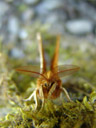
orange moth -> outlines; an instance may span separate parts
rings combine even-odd
[[[29,101],[33,98],[34,98],[36,105],[36,109],[38,105],[38,99],[41,99],[42,103],[42,107],[43,105],[44,107],[45,99],[51,99],[53,100],[58,98],[62,92],[64,93],[68,101],[72,101],[67,91],[63,86],[62,88],[62,82],[60,78],[65,77],[63,76],[69,75],[79,70],[79,67],[74,65],[62,65],[58,66],[58,56],[59,50],[60,36],[57,36],[55,52],[54,51],[53,57],[51,61],[50,68],[50,70],[47,70],[45,57],[44,54],[43,46],[42,41],[41,35],[38,32],[37,37],[37,39],[39,44],[40,60],[40,67],[38,66],[27,66],[21,67],[16,69],[16,71],[23,73],[27,73],[26,74],[36,78],[38,77],[37,82],[36,88],[33,92],[25,101]]]

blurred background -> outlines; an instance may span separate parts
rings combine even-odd
[[[0,35],[1,49],[2,51],[7,53],[10,57],[17,58],[22,58],[26,56],[26,51],[30,53],[36,50],[33,47],[34,43],[35,43],[34,39],[36,39],[36,33],[39,32],[45,37],[47,38],[48,35],[55,36],[59,34],[60,34],[62,39],[64,36],[69,39],[70,37],[71,39],[70,43],[74,43],[74,38],[77,42],[83,39],[85,41],[81,41],[82,43],[86,41],[89,43],[93,43],[96,44],[96,1],[94,0],[43,0],[0,0]],[[34,50],[30,49],[33,48]],[[82,47],[84,47],[83,44]]]
[[[0,104],[2,111],[0,116],[5,115],[9,110],[10,112],[10,107],[6,106],[7,102],[9,105],[9,99],[13,100],[15,103],[20,104],[18,96],[22,95],[23,98],[32,93],[31,85],[33,88],[32,78],[26,77],[19,74],[19,75],[14,72],[14,68],[21,66],[30,64],[34,64],[39,65],[38,43],[36,37],[37,32],[41,33],[43,39],[43,43],[45,51],[46,59],[49,63],[52,56],[55,45],[56,37],[57,35],[61,35],[60,47],[60,51],[59,64],[73,64],[77,65],[81,67],[80,71],[77,76],[73,79],[68,81],[62,80],[67,84],[65,84],[68,89],[71,87],[70,91],[74,92],[72,89],[73,86],[76,85],[75,91],[78,90],[81,92],[78,94],[74,93],[69,95],[72,95],[73,99],[77,99],[82,100],[83,95],[86,95],[96,89],[96,1],[94,0],[0,0]],[[14,106],[14,102],[10,102],[12,106]],[[31,90],[28,90],[30,86]],[[26,96],[24,93],[26,90]],[[4,109],[4,105],[5,107],[6,109]]]

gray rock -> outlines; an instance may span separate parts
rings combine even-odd
[[[33,9],[30,8],[26,10],[22,13],[22,18],[25,22],[30,20],[34,17],[35,13]]]
[[[26,30],[22,29],[21,29],[19,33],[19,37],[22,39],[26,39],[28,36],[28,34]]]
[[[56,24],[56,23],[60,24],[62,22],[62,27],[64,23],[63,22],[65,19],[66,21],[66,17],[67,17],[65,13],[62,13],[60,14],[56,12],[54,12],[52,13],[47,15],[45,19],[45,22],[52,24]]]
[[[79,3],[76,8],[77,8],[77,9],[81,15],[81,16],[90,18],[92,20],[96,22],[96,8],[94,8],[89,4],[87,2],[79,1]]]
[[[49,10],[56,9],[62,7],[63,3],[59,0],[60,1],[56,0],[48,0],[44,1],[44,3],[45,7]]]
[[[6,0],[6,2],[10,3],[14,1],[12,0]]]
[[[77,19],[79,20],[73,20],[69,21],[66,23],[66,27],[67,31],[73,34],[80,35],[91,33],[93,30],[93,22],[89,21],[91,20],[81,19]]]
[[[6,3],[2,1],[0,1],[0,19],[1,17],[2,16],[8,11],[9,7],[10,6]]]
[[[39,2],[39,0],[25,0],[23,1],[27,4],[35,4]]]
[[[55,10],[53,9],[61,8],[63,5],[61,1],[59,0],[60,1],[56,0],[46,0],[44,1],[37,6],[36,9],[38,13],[44,15],[42,14],[50,13],[47,11]]]
[[[19,20],[15,17],[13,16],[9,18],[8,25],[8,31],[13,35],[17,35],[19,31]]]
[[[12,57],[17,58],[23,58],[24,56],[24,54],[22,50],[15,48],[13,48],[10,53]]]

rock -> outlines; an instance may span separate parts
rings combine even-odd
[[[96,24],[94,24],[94,30],[93,31],[96,36]]]
[[[23,58],[24,56],[24,55],[23,51],[17,48],[13,48],[10,52],[10,55],[15,58]]]
[[[14,1],[12,0],[6,0],[6,2],[10,3]]]
[[[7,12],[9,8],[8,4],[2,1],[0,1],[0,19],[1,17],[2,16]]]
[[[65,21],[67,17],[65,13],[62,13],[60,14],[56,12],[54,12],[52,13],[47,15],[46,19],[45,17],[45,22],[52,24],[54,24],[58,23],[59,24],[62,22],[62,27],[64,23],[63,24],[64,19]],[[60,22],[60,23],[59,23],[59,22]]]
[[[22,39],[26,39],[28,36],[28,34],[26,30],[22,29],[21,29],[19,33],[19,37]]]
[[[39,2],[39,0],[24,0],[25,3],[30,5],[31,4],[35,4]]]
[[[76,5],[78,6],[76,7],[82,17],[88,18],[96,22],[96,8],[94,8],[89,4],[83,1],[78,1],[80,2]],[[88,10],[89,10],[89,11],[88,12]]]
[[[91,33],[93,30],[93,22],[89,21],[91,20],[81,19],[77,19],[79,20],[73,20],[69,21],[66,23],[66,27],[67,31],[73,34],[80,35]]]
[[[25,22],[28,21],[29,21],[34,17],[35,13],[33,9],[30,8],[26,10],[22,13],[22,18]]]
[[[60,8],[63,6],[63,5],[61,1],[59,0],[60,1],[56,0],[46,0],[44,1],[38,5],[37,5],[36,9],[38,13],[42,15],[50,12],[47,12],[55,9]]]
[[[15,17],[13,16],[9,18],[8,25],[8,31],[13,35],[17,35],[19,31],[19,20]]]

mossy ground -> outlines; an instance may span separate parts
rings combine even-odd
[[[96,62],[95,57],[96,53],[94,45],[83,40],[83,44],[81,40],[77,42],[76,43],[73,39],[74,44],[72,43],[72,39],[68,40],[67,41],[65,37],[63,38],[62,36],[61,40],[59,64],[75,64],[79,66],[81,68],[79,72],[73,76],[64,78],[63,85],[68,91],[73,101],[74,102],[66,102],[66,99],[61,105],[55,104],[49,100],[48,101],[47,100],[43,109],[41,110],[38,108],[35,112],[34,107],[35,106],[34,101],[33,101],[25,103],[23,99],[29,96],[35,88],[35,81],[33,78],[19,74],[19,75],[13,70],[17,67],[25,64],[26,65],[30,57],[31,58],[32,58],[32,54],[29,58],[21,59],[22,60],[11,59],[3,53],[0,53],[0,107],[0,116],[2,117],[0,120],[0,127],[3,128],[35,128],[33,127],[40,128],[96,128]],[[53,46],[50,41],[50,40],[54,42],[54,37],[46,36],[43,37],[51,43],[46,43],[48,44],[45,48],[46,54],[47,52],[50,56],[52,56]],[[26,52],[26,56],[31,53],[29,48],[29,52]],[[52,46],[49,50],[48,46],[49,47]],[[34,57],[35,59],[35,53],[34,55],[33,59]]]
[[[22,108],[19,107],[15,113],[9,114],[0,122],[1,127],[8,128],[35,128],[33,127],[40,128],[95,128],[96,126],[96,101],[95,103],[96,98],[96,94],[94,91],[93,94],[92,92],[88,101],[87,98],[88,97],[84,97],[82,102],[77,101],[72,103],[66,103],[66,102],[59,106],[52,103],[53,102],[48,101],[42,110],[32,110],[35,108],[30,106],[26,106]]]

